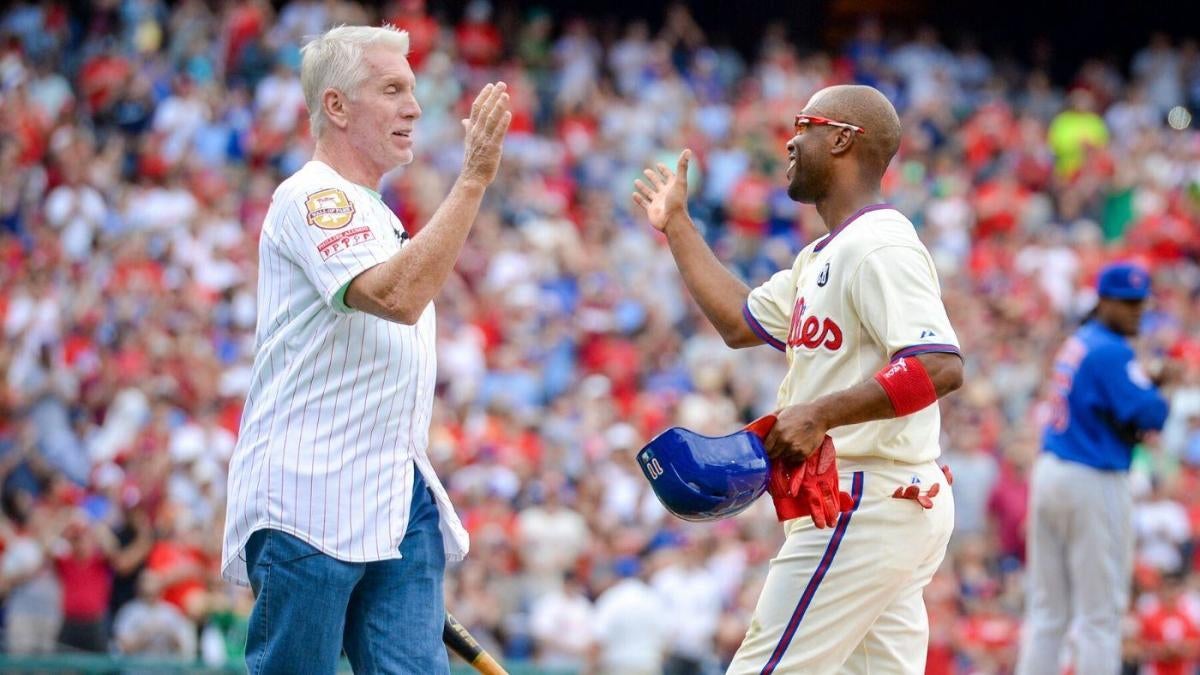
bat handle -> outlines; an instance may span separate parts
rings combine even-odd
[[[451,614],[447,611],[443,628],[443,640],[448,647],[461,657],[477,671],[485,675],[508,675],[507,671],[485,650],[478,643],[465,627]]]
[[[477,671],[483,675],[508,675],[508,673],[488,652],[482,652],[471,664]]]

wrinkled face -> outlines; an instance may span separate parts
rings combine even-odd
[[[415,121],[421,116],[421,109],[415,97],[415,77],[406,58],[394,50],[381,47],[367,49],[364,55],[367,76],[348,99],[347,106],[350,142],[358,152],[383,173],[413,160],[413,136]]]

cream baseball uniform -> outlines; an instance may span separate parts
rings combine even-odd
[[[728,673],[923,673],[929,631],[921,592],[942,560],[953,525],[953,496],[938,466],[940,419],[937,404],[905,417],[841,427],[829,431],[837,451],[841,487],[855,499],[855,510],[843,514],[834,528],[816,529],[808,516],[785,522],[786,541],[771,566],[750,627]],[[867,380],[893,360],[928,352],[959,353],[957,340],[945,311],[933,262],[908,219],[886,204],[865,207],[827,235],[802,249],[791,269],[782,271],[751,292],[743,314],[751,327],[766,343],[785,351],[790,367],[777,395],[780,407],[811,401]],[[911,501],[890,498],[896,487],[919,483],[923,492],[938,481],[943,483],[930,511]]]
[[[225,578],[247,585],[244,548],[251,533],[264,527],[284,531],[341,561],[366,562],[397,558],[408,523],[415,469],[421,472],[437,503],[447,560],[461,559],[468,549],[467,535],[426,455],[435,381],[435,312],[431,302],[414,326],[402,325],[347,308],[343,299],[346,287],[360,273],[396,254],[403,244],[401,223],[374,192],[348,181],[320,161],[311,161],[277,188],[265,220],[260,242],[256,355],[236,449],[231,458],[222,568]]]

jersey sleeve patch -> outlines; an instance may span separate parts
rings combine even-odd
[[[335,188],[328,188],[308,195],[305,203],[308,225],[327,230],[338,230],[350,225],[355,213],[355,207],[343,190]]]
[[[334,234],[317,245],[317,249],[324,262],[339,253],[361,243],[374,239],[374,234],[368,226],[360,226]]]

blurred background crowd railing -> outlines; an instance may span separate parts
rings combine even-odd
[[[1136,258],[1152,269],[1156,292],[1138,348],[1144,359],[1173,357],[1186,365],[1166,430],[1139,446],[1135,463],[1137,571],[1126,631],[1130,673],[1177,652],[1193,671],[1200,626],[1200,140],[1190,116],[1200,105],[1200,50],[1196,41],[1151,34],[1127,59],[1087,54],[1065,78],[1055,73],[1045,44],[1015,57],[984,51],[969,37],[860,17],[837,43],[814,49],[797,44],[783,22],[766,23],[748,53],[716,41],[683,4],[658,11],[652,24],[470,2],[451,13],[408,0],[368,7],[340,0],[265,2],[125,0],[73,3],[47,0],[9,4],[0,14],[0,470],[0,585],[6,664],[50,654],[88,653],[170,658],[211,668],[240,668],[251,594],[221,581],[218,569],[227,469],[253,358],[258,234],[273,188],[308,159],[313,150],[297,71],[303,39],[336,24],[391,22],[409,31],[420,104],[416,162],[385,177],[382,196],[415,235],[442,199],[461,162],[460,120],[479,86],[496,78],[509,82],[514,115],[503,166],[439,304],[439,383],[429,452],[473,538],[470,557],[447,572],[447,606],[492,652],[513,663],[575,671],[717,673],[738,645],[781,531],[765,501],[734,520],[697,526],[669,519],[648,490],[632,456],[644,441],[671,424],[722,435],[771,407],[786,364],[774,349],[731,352],[688,300],[663,241],[631,210],[631,182],[645,165],[693,148],[692,211],[720,258],[750,284],[760,283],[823,230],[814,210],[787,199],[783,170],[792,117],[818,87],[841,82],[872,83],[897,103],[906,134],[884,182],[888,200],[912,219],[939,267],[946,304],[966,354],[966,386],[943,405],[943,458],[956,473],[957,527],[947,561],[926,593],[932,631],[928,673],[1006,672],[1013,664],[1021,612],[1028,469],[1038,449],[1050,358],[1092,305],[1094,273],[1110,259]]]

